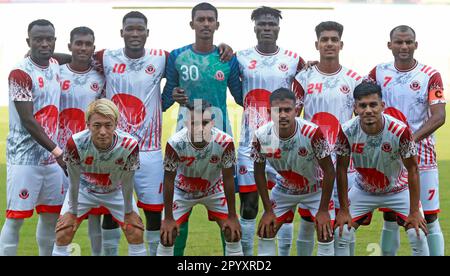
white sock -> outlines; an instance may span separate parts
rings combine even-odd
[[[335,255],[334,248],[334,241],[329,242],[325,242],[323,243],[319,241],[318,243],[318,247],[317,256],[333,256]]]
[[[420,236],[418,239],[416,232],[417,231],[413,228],[406,230],[410,244],[412,251],[412,255],[415,256],[429,256],[429,250],[428,246],[427,239],[424,232],[420,229],[419,232]]]
[[[296,242],[297,246],[297,255],[300,256],[312,256],[313,251],[314,247],[315,237],[315,226],[313,222],[310,222],[303,219],[300,220],[299,232],[298,237]]]
[[[38,244],[39,250],[39,256],[51,256],[53,251],[53,247],[55,243],[56,235],[55,230],[56,224],[59,214],[47,213],[40,213],[39,216],[36,233],[36,239]]]
[[[240,220],[241,227],[242,231],[242,237],[241,242],[244,254],[244,256],[253,256],[254,240],[255,231],[256,223],[256,219],[245,219],[241,217]]]
[[[174,246],[171,246],[167,247],[159,243],[157,248],[157,252],[156,256],[173,256],[174,254]]]
[[[145,232],[146,240],[148,244],[149,254],[151,256],[156,256],[158,246],[160,239],[160,232],[159,230],[155,231],[148,231],[146,230]]]
[[[117,228],[113,229],[102,229],[102,240],[103,252],[104,256],[118,256],[118,250],[121,236],[121,232],[120,228]]]
[[[140,244],[128,244],[128,255],[131,256],[147,256],[147,253],[144,242]]]
[[[336,256],[351,256],[351,254],[350,245],[355,243],[355,228],[351,227],[351,228],[352,229],[348,230],[347,224],[343,227],[342,237],[339,236],[339,228],[336,228],[334,234],[334,252]]]
[[[88,232],[91,244],[91,255],[94,256],[101,256],[102,246],[102,235],[101,220],[101,216],[93,215],[89,215],[88,220]]]
[[[276,256],[276,242],[275,238],[258,238],[258,256]]]
[[[70,256],[69,247],[69,245],[63,246],[59,246],[55,244],[54,245],[52,253],[52,256]]]
[[[443,234],[441,230],[439,221],[437,218],[434,222],[427,224],[428,233],[427,240],[429,248],[430,254],[430,256],[444,256],[444,251],[445,246]]]
[[[381,238],[380,247],[381,245],[382,256],[394,256],[396,255],[400,245],[400,239],[399,226],[397,222],[385,221],[384,222]]]
[[[293,228],[293,223],[284,223],[282,225],[277,233],[278,247],[278,255],[281,256],[289,256],[291,248],[293,236],[294,226]]]
[[[224,242],[226,243],[225,250],[226,251],[225,254],[227,256],[244,256],[241,243],[240,241],[236,242]]]
[[[3,226],[0,236],[0,256],[17,256],[17,249],[19,241],[19,234],[21,227],[23,224],[24,219],[13,219],[7,218]]]

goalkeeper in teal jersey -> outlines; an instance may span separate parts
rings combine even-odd
[[[162,103],[163,111],[167,110],[176,100],[182,106],[188,101],[201,100],[207,100],[214,108],[215,127],[232,135],[226,106],[227,86],[238,105],[243,105],[242,87],[240,79],[239,66],[235,55],[227,62],[221,62],[218,48],[213,43],[213,35],[220,25],[217,21],[217,11],[211,4],[203,3],[194,7],[190,24],[196,35],[195,43],[172,51],[170,54],[166,68],[166,75],[167,81],[162,96]],[[179,112],[177,130],[181,127],[186,112],[185,108],[181,107]]]
[[[239,65],[235,56],[226,62],[220,60],[218,47],[213,44],[214,32],[218,29],[219,25],[217,18],[217,9],[213,6],[207,3],[202,3],[195,6],[192,10],[192,20],[190,23],[191,28],[195,31],[195,43],[172,51],[169,57],[165,72],[167,81],[162,94],[162,107],[165,112],[176,100],[180,106],[178,119],[177,130],[181,128],[185,117],[189,114],[187,109],[183,106],[188,102],[193,102],[203,100],[208,101],[213,107],[213,114],[216,127],[232,136],[232,132],[228,117],[226,101],[227,91],[227,86],[238,105],[243,106],[242,85],[240,79]],[[186,222],[180,226],[180,231],[175,243],[174,256],[183,256],[187,238],[188,226]]]

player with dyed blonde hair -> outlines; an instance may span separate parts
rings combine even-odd
[[[144,224],[138,214],[137,207],[133,200],[133,180],[135,171],[139,168],[139,150],[138,141],[130,135],[117,129],[117,124],[120,113],[114,103],[106,99],[99,99],[89,105],[86,112],[87,129],[72,136],[67,143],[64,158],[66,162],[70,181],[69,192],[65,200],[56,228],[56,241],[52,255],[62,256],[69,255],[68,248],[81,221],[88,215],[90,210],[94,208],[104,207],[110,212],[114,220],[121,225],[129,244],[129,255],[140,256],[146,255],[146,250],[143,239]]]

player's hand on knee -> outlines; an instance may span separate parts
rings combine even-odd
[[[269,212],[264,212],[264,213],[260,221],[258,228],[258,233],[259,237],[264,238],[271,238],[275,237],[276,231],[276,218],[275,214],[271,211]]]
[[[78,225],[77,216],[71,213],[67,212],[62,216],[59,217],[55,228],[55,232],[59,232],[67,229],[72,228],[72,232],[76,232]]]
[[[218,46],[219,53],[220,57],[220,61],[224,62],[228,62],[233,56],[234,55],[233,50],[230,46],[224,43],[220,43]]]
[[[174,101],[175,101],[181,105],[183,105],[187,104],[189,99],[185,92],[185,90],[179,87],[175,87],[172,92],[172,96]]]
[[[160,239],[161,243],[165,246],[172,246],[175,242],[176,237],[178,236],[180,231],[179,226],[174,219],[170,219],[166,218],[161,223],[161,234]]]
[[[342,237],[344,227],[347,227],[350,232],[353,222],[352,223],[352,218],[348,209],[340,209],[336,217],[334,228],[334,229],[339,228],[339,237]]]
[[[315,221],[316,231],[317,229],[318,240],[325,242],[330,241],[332,240],[333,234],[332,228],[331,225],[331,219],[328,210],[319,210],[316,215]]]
[[[234,217],[229,218],[225,219],[222,225],[222,230],[224,233],[225,237],[228,242],[236,242],[240,240],[242,235],[242,232],[240,224],[236,216]]]
[[[420,229],[422,229],[426,236],[427,235],[428,235],[427,223],[426,221],[420,212],[421,211],[417,211],[415,212],[411,212],[405,221],[404,226],[407,229],[414,228],[416,231],[417,236],[420,237]]]
[[[135,228],[139,230],[144,231],[145,230],[144,225],[141,218],[140,217],[136,212],[132,211],[131,213],[127,214],[125,214],[124,221],[124,229],[127,233],[127,231],[132,231],[132,229],[130,229],[130,227]]]

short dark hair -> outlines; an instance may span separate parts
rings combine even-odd
[[[73,29],[70,33],[70,42],[73,42],[74,36],[77,35],[92,35],[92,36],[95,41],[95,38],[93,30],[87,27],[83,26],[79,27],[77,27]]]
[[[382,98],[382,90],[380,86],[374,82],[370,81],[363,81],[363,82],[356,86],[353,93],[353,96],[355,100],[361,100],[361,98],[369,95],[376,94],[378,95],[381,100]]]
[[[212,107],[212,106],[208,101],[200,99],[201,103],[201,110],[203,114],[207,109]],[[196,106],[199,106],[195,103],[197,103],[200,101],[198,100],[194,101],[192,101],[188,102],[185,106],[189,111],[194,111]]]
[[[197,11],[202,10],[209,10],[214,11],[216,18],[217,21],[218,17],[218,12],[216,8],[212,5],[209,3],[204,2],[199,4],[194,7],[193,6],[192,13],[192,20],[194,20],[195,14]]]
[[[251,20],[254,21],[260,16],[268,14],[273,16],[279,20],[280,19],[282,19],[281,12],[280,10],[265,6],[262,6],[254,10],[253,11],[251,15]]]
[[[50,26],[54,29],[55,29],[54,25],[49,21],[45,19],[37,19],[39,20],[32,21],[28,26],[28,32],[30,32],[33,27],[36,26]]]
[[[279,88],[272,92],[269,99],[271,104],[274,102],[272,101],[278,100],[282,101],[283,100],[288,99],[293,101],[295,106],[296,100],[296,98],[294,92],[293,93],[290,89],[284,88]]]
[[[405,25],[400,25],[393,28],[390,33],[390,40],[392,40],[394,32],[397,31],[402,32],[406,32],[410,30],[413,34],[415,40],[416,37],[416,34],[413,28],[409,26]]]
[[[123,24],[125,24],[126,19],[132,18],[136,18],[143,19],[145,23],[146,26],[147,24],[147,18],[143,13],[136,11],[132,11],[128,13],[123,17],[122,25]]]
[[[321,33],[324,31],[334,31],[338,32],[339,39],[340,37],[341,39],[343,32],[344,28],[343,25],[337,22],[333,21],[326,21],[322,22],[315,27],[315,30],[317,38],[319,38]]]

